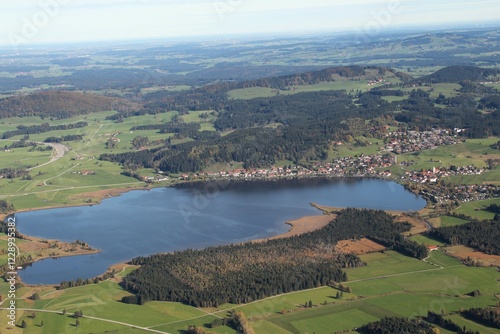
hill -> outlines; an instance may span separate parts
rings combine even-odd
[[[433,83],[455,83],[465,81],[470,81],[474,82],[487,81],[493,76],[496,76],[500,74],[500,71],[495,69],[488,69],[471,66],[449,66],[451,67],[446,67],[432,74],[419,79],[420,82]]]
[[[37,93],[10,97],[0,100],[0,118],[15,117],[39,116],[43,118],[48,117],[52,117],[60,119],[68,118],[79,115],[108,110],[126,111],[138,109],[138,105],[121,99],[106,97],[95,94],[63,91],[46,91]]]

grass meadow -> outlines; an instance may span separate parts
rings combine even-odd
[[[494,204],[500,205],[500,198],[491,199],[480,201],[475,201],[466,203],[462,203],[459,208],[454,211],[459,214],[464,214],[479,220],[488,219],[490,220],[494,218],[495,214],[486,210],[485,210],[489,205]]]

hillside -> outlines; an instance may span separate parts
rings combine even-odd
[[[470,81],[474,82],[487,81],[492,77],[500,75],[500,71],[495,69],[488,69],[471,66],[449,66],[451,67],[446,67],[432,74],[422,78],[418,80],[422,82],[433,83],[453,83],[465,81]]]
[[[108,110],[127,111],[137,109],[137,105],[124,100],[106,97],[94,94],[63,91],[46,91],[37,93],[10,97],[0,100],[0,118],[15,117],[38,116],[43,118],[48,117],[52,117],[60,119],[68,118],[79,115]]]

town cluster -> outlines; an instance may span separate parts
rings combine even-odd
[[[394,164],[395,160],[393,156],[387,154],[385,155],[362,155],[358,157],[347,157],[333,160],[332,162],[316,163],[312,166],[308,168],[301,166],[294,166],[274,167],[258,169],[238,169],[230,171],[208,172],[204,172],[190,175],[186,174],[181,175],[181,180],[186,180],[191,178],[214,179],[265,179],[286,178],[316,176],[332,176],[339,177],[358,176],[385,177],[393,175],[388,171],[381,171],[380,168],[390,167]]]
[[[461,166],[437,167],[427,170],[412,170],[413,161],[405,161],[397,162],[398,155],[432,149],[444,145],[454,145],[463,141],[455,136],[459,129],[451,131],[438,129],[430,131],[419,132],[415,131],[396,132],[388,133],[384,139],[384,146],[380,148],[383,153],[371,155],[362,155],[334,159],[330,162],[320,162],[307,166],[290,165],[281,167],[246,169],[242,168],[228,171],[204,172],[180,175],[178,180],[269,180],[285,178],[310,177],[363,177],[388,178],[392,176],[391,167],[398,165],[402,168],[407,170],[398,180],[408,184],[410,189],[418,188],[421,195],[437,204],[444,204],[456,202],[466,202],[485,199],[500,196],[500,187],[491,185],[478,185],[450,187],[436,187],[431,185],[439,183],[441,179],[455,175],[480,175],[486,170],[473,166]],[[161,173],[155,177],[147,177],[146,182],[155,182],[164,181],[169,178]]]
[[[378,177],[383,178],[392,177],[392,172],[388,169],[397,163],[397,157],[388,153],[402,154],[416,152],[435,148],[439,146],[457,144],[463,141],[448,130],[438,129],[427,131],[405,131],[388,133],[384,139],[384,146],[379,149],[385,154],[363,155],[335,159],[329,162],[316,163],[308,168],[303,166],[293,166],[275,167],[256,169],[237,169],[230,171],[206,172],[191,174],[183,174],[178,178],[182,180],[203,179],[268,179],[315,176],[348,177]],[[442,178],[452,175],[469,175],[480,174],[485,171],[470,165],[465,167],[435,168],[428,171],[407,171],[401,180],[420,183],[435,183]],[[412,162],[401,162],[402,167],[409,166]],[[149,181],[155,180],[151,177]]]
[[[450,135],[450,130],[434,129],[433,130],[420,132],[416,131],[392,132],[387,134],[384,139],[384,147],[381,149],[398,154],[402,154],[432,149],[439,146],[448,145],[453,145],[462,142],[462,139]]]
[[[456,175],[478,175],[482,174],[485,170],[471,165],[470,166],[458,167],[453,166],[449,167],[433,168],[429,170],[415,171],[406,171],[404,175],[400,178],[404,181],[408,181],[418,183],[436,183],[441,179],[445,177]]]
[[[459,185],[461,186],[447,187],[437,187],[427,188],[421,191],[419,194],[437,204],[446,204],[460,202],[469,202],[483,200],[493,198],[500,197],[500,186],[492,185]]]

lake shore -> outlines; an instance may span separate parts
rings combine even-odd
[[[269,238],[259,239],[252,240],[251,242],[264,242],[270,240],[287,238],[300,235],[318,230],[324,227],[338,216],[336,215],[317,215],[313,216],[307,216],[297,219],[284,222],[291,227],[289,231]]]

